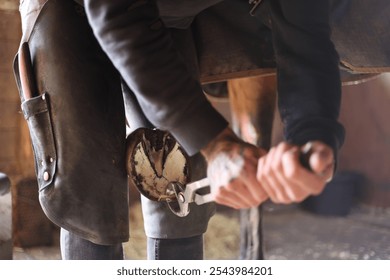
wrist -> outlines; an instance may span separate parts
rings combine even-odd
[[[200,150],[201,154],[205,157],[206,161],[208,161],[213,158],[214,158],[216,154],[223,150],[229,149],[229,147],[233,141],[234,143],[241,142],[242,142],[232,130],[230,127],[227,127],[213,139],[205,146]]]

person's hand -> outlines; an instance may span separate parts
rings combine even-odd
[[[300,202],[310,195],[317,195],[322,192],[327,182],[332,178],[334,169],[334,155],[332,149],[328,146],[319,141],[310,142],[304,147],[294,146],[285,142],[283,142],[270,150],[267,155],[260,158],[258,165],[257,178],[261,185],[263,190],[267,193],[269,197],[273,202],[287,204],[289,203]],[[300,161],[300,155],[304,149],[309,150],[308,164],[311,170],[309,170],[302,165]]]
[[[208,163],[207,173],[211,184],[211,192],[215,201],[220,204],[237,209],[248,208],[257,206],[269,198],[267,194],[263,191],[261,185],[256,178],[258,159],[265,154],[265,151],[243,141],[236,136],[231,129],[227,128],[201,151]]]

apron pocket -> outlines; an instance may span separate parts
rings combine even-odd
[[[40,191],[49,186],[53,181],[55,174],[57,158],[52,124],[49,107],[49,97],[47,93],[41,95],[24,101],[21,106],[23,113],[28,125],[32,144],[35,162],[35,170]]]

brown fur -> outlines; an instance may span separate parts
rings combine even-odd
[[[276,78],[273,74],[272,76],[242,78],[228,81],[228,87],[230,103],[232,115],[233,129],[242,139],[265,149],[270,149],[272,128],[276,102]]]

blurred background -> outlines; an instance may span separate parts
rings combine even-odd
[[[266,203],[264,207],[264,242],[266,258],[273,259],[388,259],[390,255],[390,207],[390,126],[388,122],[390,118],[390,74],[382,74],[374,79],[358,84],[344,86],[340,120],[345,126],[347,133],[345,143],[340,153],[338,172],[334,181],[327,186],[323,194],[317,197],[310,198],[302,204],[283,206]],[[13,59],[17,51],[21,36],[21,27],[17,0],[0,0],[0,172],[7,174],[10,179],[10,192],[0,195],[0,259],[59,259],[58,238],[58,229],[45,216],[39,206],[29,134],[20,109],[20,101],[12,69]],[[205,240],[206,259],[234,259],[238,258],[239,242],[239,218],[238,212],[222,207],[218,207],[218,213],[212,218]],[[146,254],[144,233],[138,193],[132,189],[131,210],[131,240],[125,244],[126,257],[130,259],[144,259]],[[214,106],[224,114],[226,118],[230,118],[229,105],[226,99],[211,99]],[[280,121],[276,115],[272,142],[276,143],[282,139]]]

